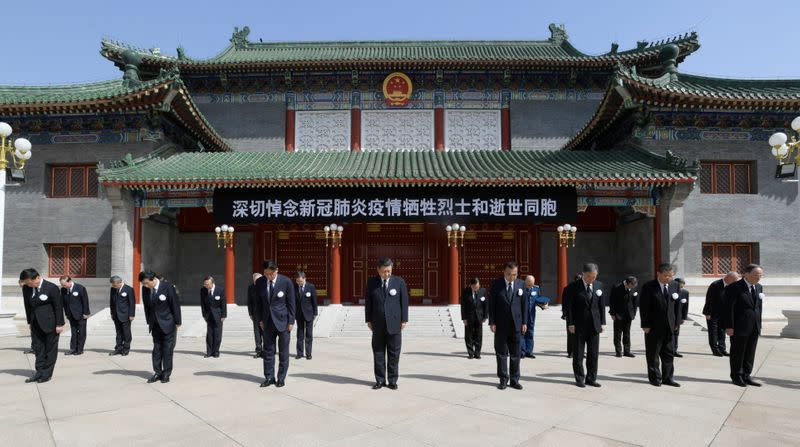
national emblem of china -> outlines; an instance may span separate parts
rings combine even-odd
[[[383,93],[387,105],[392,106],[406,106],[409,102],[412,92],[412,83],[408,76],[403,73],[395,72],[390,74],[384,79],[383,86]]]

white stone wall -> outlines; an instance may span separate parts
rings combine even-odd
[[[361,141],[362,149],[366,151],[373,150],[434,150],[434,114],[433,109],[428,110],[366,110],[361,112]]]

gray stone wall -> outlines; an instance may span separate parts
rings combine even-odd
[[[158,143],[133,143],[129,144],[62,144],[34,146],[32,158],[26,166],[26,182],[20,186],[7,186],[6,191],[6,213],[4,245],[4,277],[17,277],[22,269],[32,266],[44,274],[48,275],[48,257],[44,244],[53,243],[97,243],[97,278],[106,278],[110,276],[111,243],[111,224],[112,210],[101,187],[97,198],[48,198],[47,193],[50,183],[48,166],[52,164],[94,164],[98,162],[122,159],[129,152],[135,157],[151,152]]]
[[[678,263],[678,274],[696,278],[702,276],[702,242],[737,242],[758,243],[760,262],[769,276],[765,279],[790,278],[800,276],[800,266],[796,263],[800,249],[800,239],[794,236],[793,230],[800,226],[800,203],[798,199],[799,183],[782,182],[774,177],[776,163],[764,141],[666,141],[642,140],[641,144],[648,150],[661,154],[668,150],[690,160],[732,160],[755,161],[754,178],[755,194],[700,194],[699,185],[695,187],[684,202],[682,230],[678,229],[682,236],[669,244],[670,260]]]
[[[285,105],[281,103],[199,103],[198,107],[211,124],[234,150],[241,151],[283,151],[285,147]]]
[[[585,125],[593,115],[600,104],[600,100],[583,100],[579,101],[561,100],[513,100],[510,106],[511,150],[526,150],[543,149],[552,150],[559,149]]]

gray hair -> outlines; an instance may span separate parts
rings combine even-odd
[[[122,282],[122,278],[121,277],[117,275],[114,275],[110,277],[110,283]]]
[[[598,265],[594,263],[584,263],[582,267],[582,273],[593,273],[598,272]]]

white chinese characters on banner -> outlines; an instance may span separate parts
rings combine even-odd
[[[498,198],[484,199],[476,198],[470,199],[460,198],[390,198],[386,199],[376,198],[368,200],[360,198],[350,199],[316,199],[232,200],[232,217],[236,219],[249,220],[247,219],[294,218],[339,217],[343,218],[356,217],[383,218],[388,217],[406,218],[411,217],[446,217],[450,216],[481,217],[556,217],[558,213],[557,201],[551,198],[533,199],[508,199]]]

